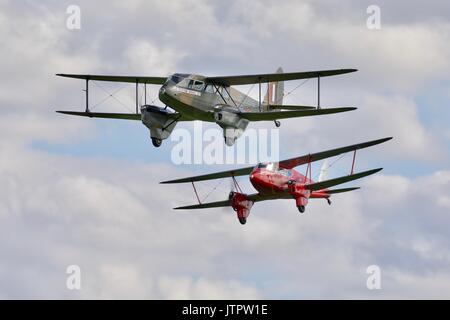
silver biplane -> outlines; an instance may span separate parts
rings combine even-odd
[[[340,75],[358,71],[354,69],[346,69],[285,73],[279,68],[276,73],[248,75],[207,77],[201,75],[176,73],[168,77],[128,76],[95,75],[81,74],[56,74],[59,76],[86,80],[86,102],[85,111],[56,111],[64,114],[97,118],[140,120],[149,130],[153,145],[158,148],[164,139],[167,139],[178,122],[198,120],[217,123],[222,129],[226,145],[232,146],[243,133],[251,121],[274,121],[276,126],[280,126],[280,119],[331,114],[355,110],[354,107],[320,108],[320,79],[324,77]],[[113,113],[93,112],[89,110],[89,81],[102,81],[136,83],[136,113]],[[283,105],[284,87],[284,81],[317,78],[318,90],[318,97],[317,106],[289,105]],[[146,84],[160,85],[159,94],[160,101],[166,106],[165,108],[145,103],[139,108],[138,98],[139,94],[139,84],[143,84],[146,92]],[[245,85],[259,84],[259,97],[257,101],[232,86]],[[268,84],[264,100],[261,99],[261,86],[264,82]]]

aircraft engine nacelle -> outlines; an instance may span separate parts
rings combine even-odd
[[[166,110],[157,106],[149,105],[145,105],[141,107],[141,119],[143,123],[150,131],[150,135],[152,142],[155,147],[159,147],[164,139],[167,139],[170,135],[177,123],[174,119],[172,114]]]
[[[214,112],[214,120],[219,126],[223,128],[223,133],[226,145],[231,146],[235,143],[236,139],[242,135],[249,123],[247,119],[242,118],[236,110],[236,109],[226,105],[216,105]]]
[[[312,191],[305,189],[303,184],[300,184],[293,181],[288,182],[288,190],[291,195],[295,198],[297,207],[305,207],[307,204]]]
[[[254,202],[248,199],[247,195],[240,193],[234,192],[230,192],[229,197],[231,206],[237,214],[238,219],[241,224],[245,224],[248,216],[249,216],[251,208],[252,208]]]

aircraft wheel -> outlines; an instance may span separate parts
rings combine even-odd
[[[157,138],[151,138],[152,142],[152,144],[156,147],[160,147],[162,143],[162,140]]]
[[[281,122],[277,120],[274,121],[276,127],[280,127],[281,126]]]
[[[247,224],[246,223],[246,218],[239,218],[239,222],[243,225]]]
[[[305,206],[298,206],[298,209],[300,213],[304,213],[305,211]]]

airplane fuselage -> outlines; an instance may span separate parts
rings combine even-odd
[[[304,175],[293,169],[278,169],[274,163],[268,163],[270,164],[257,165],[250,175],[250,181],[255,189],[260,193],[265,195],[270,194],[280,194],[287,195],[286,191],[289,189],[289,185],[293,183],[301,185],[311,184],[315,182]],[[329,198],[330,196],[324,189],[319,191],[310,192],[309,198]]]
[[[194,120],[201,120],[211,122],[215,122],[213,114],[217,107],[224,105],[235,110],[248,112],[255,111],[258,107],[257,101],[235,89],[230,87],[218,86],[204,83],[205,77],[200,75],[189,75],[173,74],[159,90],[159,99],[165,104],[185,116]]]
[[[168,78],[166,82],[159,90],[159,100],[182,115],[185,120],[200,120],[208,122],[216,122],[223,130],[223,135],[226,143],[229,147],[234,144],[235,140],[241,136],[250,122],[238,115],[242,112],[256,112],[259,108],[258,102],[237,90],[228,86],[223,86],[214,84],[206,83],[204,76],[194,75],[174,74]]]

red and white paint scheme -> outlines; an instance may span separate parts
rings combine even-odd
[[[189,182],[193,185],[199,204],[175,208],[176,209],[201,209],[231,206],[237,214],[237,217],[241,224],[245,224],[254,203],[268,200],[283,199],[294,199],[298,210],[303,213],[310,199],[325,199],[331,204],[330,195],[356,190],[360,188],[354,187],[335,189],[328,188],[368,176],[378,172],[383,168],[374,169],[354,174],[356,151],[388,141],[393,138],[385,138],[367,142],[293,158],[278,162],[262,163],[255,166],[186,178],[161,182],[165,184],[174,183],[184,183]],[[350,175],[328,180],[320,179],[316,182],[311,179],[311,163],[317,161],[342,154],[353,151],[353,158]],[[227,200],[207,203],[201,202],[193,182],[231,177],[236,191],[231,191]],[[253,194],[245,194],[240,187],[235,178],[235,176],[249,175],[250,181],[253,186],[258,192]],[[308,166],[304,175],[292,168],[304,164]]]

